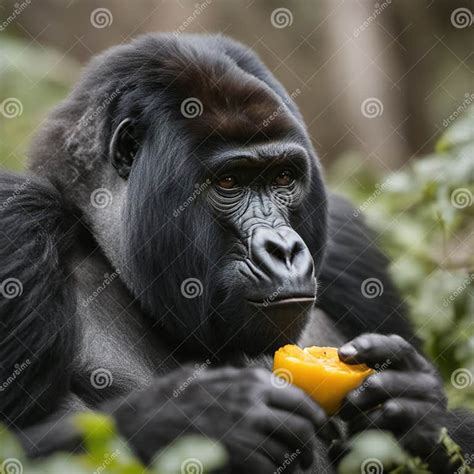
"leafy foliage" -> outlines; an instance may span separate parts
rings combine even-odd
[[[404,169],[380,180],[369,167],[360,167],[355,156],[346,157],[331,170],[331,177],[348,175],[347,169],[356,170],[342,186],[343,191],[360,204],[355,214],[364,213],[369,223],[376,231],[377,238],[392,260],[391,272],[408,304],[417,335],[425,342],[426,352],[439,368],[445,380],[451,406],[474,407],[473,375],[474,371],[474,218],[474,107],[442,135],[433,154],[410,162]]]
[[[347,194],[361,203],[355,214],[364,213],[372,227],[377,230],[379,242],[392,259],[392,274],[408,303],[417,334],[425,341],[425,349],[443,375],[451,407],[460,406],[474,408],[473,374],[474,370],[474,218],[474,108],[470,108],[464,116],[442,135],[433,154],[413,162],[404,169],[380,181],[369,169],[358,167],[353,156],[347,157],[332,170],[332,176],[344,174],[346,169],[359,169],[344,187]],[[368,431],[351,440],[352,451],[340,462],[339,474],[356,474],[360,472],[387,472],[393,474],[430,472],[418,459],[413,459],[399,447],[393,437],[387,433]],[[468,464],[459,447],[442,431],[441,442],[450,457],[453,468],[450,472],[474,472]],[[365,464],[368,469],[371,461],[373,471],[360,469]]]
[[[124,440],[118,436],[113,421],[110,417],[98,413],[90,412],[78,414],[75,418],[76,425],[82,434],[87,452],[73,455],[65,453],[53,455],[44,460],[36,461],[28,460],[18,442],[6,428],[0,426],[0,472],[34,474],[62,474],[66,472],[72,474],[179,474],[183,472],[195,472],[204,473],[211,472],[225,464],[227,455],[221,445],[199,436],[189,436],[183,437],[159,453],[152,465],[147,468],[135,457]]]

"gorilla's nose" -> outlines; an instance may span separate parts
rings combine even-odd
[[[255,264],[260,267],[263,271],[273,279],[284,281],[289,279],[303,281],[313,277],[313,259],[306,245],[298,234],[292,229],[288,227],[273,228],[267,227],[259,227],[254,232],[252,236],[251,247],[251,257]]]

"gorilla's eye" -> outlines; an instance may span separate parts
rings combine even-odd
[[[277,186],[289,186],[294,180],[293,173],[289,170],[283,170],[278,174],[274,180],[273,184]]]
[[[218,186],[225,189],[230,189],[235,188],[237,184],[237,179],[233,176],[227,176],[220,178],[217,182]]]

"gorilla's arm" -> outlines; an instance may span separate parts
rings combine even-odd
[[[38,178],[2,173],[0,179],[0,282],[1,286],[0,307],[1,340],[0,345],[0,378],[3,382],[0,397],[0,420],[14,427],[22,427],[39,421],[57,409],[58,402],[69,392],[71,366],[75,352],[76,339],[75,300],[71,278],[64,263],[64,258],[72,242],[75,221],[65,208],[60,195],[51,184]]]
[[[193,367],[183,367],[157,379],[147,388],[101,404],[98,409],[113,416],[120,433],[143,462],[150,463],[157,452],[177,438],[189,433],[200,434],[219,441],[226,447],[229,457],[229,472],[249,472],[270,473],[282,466],[289,455],[294,455],[295,459],[285,470],[292,473],[312,466],[318,472],[333,472],[324,453],[327,449],[323,442],[329,443],[338,435],[332,423],[317,405],[299,389],[293,386],[276,386],[269,371],[262,369],[248,368],[240,369],[228,367],[206,370],[197,374]],[[42,457],[57,451],[79,451],[83,449],[82,437],[70,416],[59,417],[55,416],[51,420],[18,432],[19,438],[30,457]]]
[[[418,343],[406,315],[406,308],[388,273],[388,260],[378,249],[375,237],[365,224],[363,216],[356,212],[350,203],[340,196],[330,194],[329,199],[328,245],[319,279],[319,287],[317,305],[329,315],[338,330],[349,339],[366,332],[375,332],[385,334],[398,334],[418,347]],[[364,292],[368,293],[368,297],[364,297]]]

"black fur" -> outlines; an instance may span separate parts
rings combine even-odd
[[[11,294],[4,288],[10,297],[0,297],[0,322],[1,332],[0,355],[1,381],[5,383],[12,382],[3,388],[0,398],[0,411],[3,420],[16,426],[28,425],[40,420],[57,408],[57,400],[69,391],[71,372],[70,365],[77,350],[77,322],[75,316],[74,278],[67,264],[67,254],[74,241],[75,220],[57,190],[48,182],[33,176],[20,176],[3,173],[0,177],[0,220],[2,229],[0,233],[0,281],[4,286],[12,277]]]
[[[334,195],[330,201],[329,242],[321,276],[321,287],[318,299],[318,306],[328,314],[335,323],[336,326],[349,340],[363,332],[376,332],[384,334],[398,334],[418,346],[418,342],[414,336],[406,315],[406,304],[402,301],[387,272],[389,263],[386,258],[377,248],[374,235],[364,224],[363,219],[345,199]],[[381,297],[369,298],[361,298],[363,282],[369,278],[373,278],[381,282],[383,292]]]
[[[23,285],[23,293],[15,298],[0,298],[0,381],[15,374],[15,365],[31,359],[0,396],[0,418],[18,432],[30,455],[40,456],[60,449],[72,449],[80,443],[72,426],[50,420],[88,407],[111,412],[136,453],[147,463],[159,449],[184,432],[200,432],[220,439],[229,451],[233,472],[273,472],[284,460],[284,453],[301,448],[304,454],[285,473],[312,465],[312,472],[332,472],[323,443],[335,437],[333,426],[321,409],[293,386],[275,391],[268,371],[241,367],[261,363],[248,358],[272,353],[280,344],[302,340],[309,343],[341,345],[365,333],[372,333],[341,349],[341,357],[374,363],[373,354],[388,355],[382,349],[392,347],[391,357],[401,359],[400,368],[382,374],[387,395],[400,376],[408,388],[422,379],[433,385],[430,398],[408,404],[417,415],[432,409],[437,415],[413,431],[407,450],[431,441],[441,423],[448,425],[454,438],[468,449],[473,442],[454,414],[447,413],[442,389],[431,365],[405,341],[418,345],[406,317],[406,311],[387,273],[387,261],[377,249],[372,236],[344,199],[327,194],[317,158],[296,105],[252,51],[222,36],[151,35],[108,51],[93,60],[73,92],[55,111],[32,145],[29,178],[2,174],[0,180],[1,267],[0,282],[16,277]],[[238,173],[251,175],[261,168],[256,183],[283,160],[296,177],[291,201],[275,206],[265,183],[238,216],[215,206],[215,189],[230,158],[247,154],[253,166],[239,165]],[[273,311],[262,305],[256,310],[249,295],[260,288],[291,292],[314,287],[314,275],[319,283],[316,307],[324,311],[325,318],[307,303]],[[346,399],[346,425],[354,432],[368,420],[353,419],[351,405],[376,398],[379,408],[386,402],[374,388],[357,400]],[[244,274],[244,263],[262,255],[273,262],[264,277]],[[361,287],[369,277],[379,280],[384,293],[373,299],[363,297]],[[189,98],[199,99],[203,110],[192,119],[183,115],[182,103]],[[199,278],[200,297],[187,298],[181,287],[188,278]],[[97,368],[107,373],[111,382],[98,389],[93,378]],[[254,249],[256,230],[247,224],[259,222],[266,244]],[[392,430],[387,413],[376,411],[380,425]],[[282,254],[288,267],[299,262],[301,273],[282,271]],[[413,417],[398,411],[406,429],[413,427]],[[106,205],[95,201],[96,192],[105,192]],[[116,130],[126,122],[127,137]],[[190,362],[205,368],[192,372]],[[398,334],[404,338],[387,337],[383,334]],[[44,424],[25,430],[41,420]],[[284,423],[274,424],[284,414]]]

